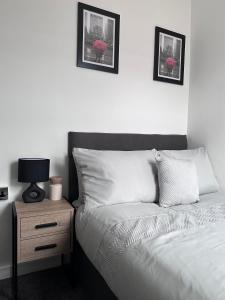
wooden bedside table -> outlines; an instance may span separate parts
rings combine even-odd
[[[62,262],[63,260],[63,255],[72,252],[73,242],[73,238],[74,208],[64,199],[57,201],[53,201],[46,199],[44,201],[35,203],[25,203],[22,201],[15,201],[13,204],[13,255],[12,259],[13,261],[13,286],[14,298],[17,298],[17,264],[23,262],[28,262],[48,257],[62,255]]]

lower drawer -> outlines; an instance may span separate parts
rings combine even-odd
[[[52,256],[63,254],[70,252],[71,245],[70,244],[70,233],[60,233],[62,234],[57,234],[49,236],[42,237],[25,240],[18,242],[20,243],[19,248],[19,255],[18,259],[20,263],[21,262],[29,261]]]

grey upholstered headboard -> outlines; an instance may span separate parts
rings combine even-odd
[[[77,174],[76,169],[73,158],[72,153],[73,148],[76,147],[99,150],[146,150],[154,148],[161,150],[171,149],[176,150],[181,150],[187,148],[187,140],[186,135],[178,135],[138,134],[133,134],[105,133],[95,133],[73,132],[68,132],[68,148],[69,170],[69,199],[71,202],[78,199],[78,189]]]

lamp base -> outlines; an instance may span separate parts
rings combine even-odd
[[[45,197],[45,191],[39,187],[36,183],[31,183],[29,187],[23,192],[22,197],[24,202],[27,203],[33,203],[42,201]]]

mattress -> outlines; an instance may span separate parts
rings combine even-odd
[[[121,204],[109,206],[104,206],[87,210],[81,205],[76,214],[76,232],[79,243],[92,263],[103,277],[116,296],[121,300],[200,300],[214,300],[225,299],[225,196],[219,192],[201,196],[199,203],[175,206],[170,208],[162,208],[152,203],[143,203]]]

